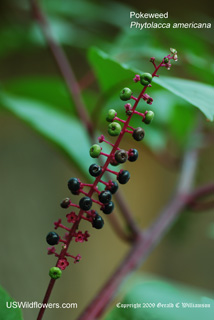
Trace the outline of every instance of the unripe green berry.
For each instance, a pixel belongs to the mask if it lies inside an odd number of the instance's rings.
[[[99,156],[101,151],[101,147],[97,144],[95,144],[91,146],[90,151],[90,156],[93,158],[95,158]]]
[[[154,117],[154,112],[150,110],[150,111],[147,112],[145,116],[144,123],[146,124],[150,124]]]
[[[127,88],[123,88],[120,93],[120,99],[124,101],[130,100],[131,96],[132,96],[132,92],[131,89],[126,87]]]
[[[122,129],[119,123],[115,122],[111,122],[113,123],[110,123],[108,127],[108,131],[109,135],[114,136],[118,136],[120,133]]]
[[[140,81],[143,86],[148,86],[152,81],[152,75],[149,73],[145,73],[140,76]]]
[[[56,267],[51,267],[53,268],[50,268],[49,272],[49,276],[53,279],[57,279],[61,277],[62,272],[60,268]]]
[[[169,61],[169,59],[168,58],[164,58],[164,63],[168,63]]]
[[[108,112],[106,119],[106,121],[111,122],[112,122],[115,117],[117,113],[114,109],[110,109]]]

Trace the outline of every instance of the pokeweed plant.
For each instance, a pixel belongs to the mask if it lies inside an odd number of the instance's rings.
[[[131,271],[138,267],[150,253],[179,215],[186,208],[196,211],[214,207],[212,202],[198,202],[199,197],[204,197],[213,193],[214,187],[213,183],[192,192],[192,183],[194,179],[200,147],[194,143],[200,139],[193,134],[187,135],[182,131],[182,137],[187,141],[191,140],[195,142],[185,147],[185,151],[181,158],[182,166],[179,174],[177,187],[172,198],[152,225],[145,230],[141,230],[137,225],[124,201],[119,201],[120,191],[116,192],[119,183],[127,182],[131,174],[126,170],[113,171],[109,169],[109,164],[113,165],[136,160],[138,153],[136,149],[122,150],[119,145],[124,134],[132,135],[135,140],[140,141],[144,136],[144,131],[139,125],[138,116],[142,119],[144,124],[148,124],[154,116],[153,111],[149,110],[143,113],[137,111],[138,104],[141,100],[151,105],[155,99],[161,105],[161,97],[160,92],[156,92],[157,100],[153,89],[153,98],[149,97],[145,91],[151,84],[156,83],[164,88],[200,109],[208,119],[213,120],[213,88],[209,85],[188,80],[169,77],[161,77],[161,81],[152,78],[157,76],[157,68],[154,57],[150,59],[155,68],[155,74],[136,75],[133,82],[140,82],[143,86],[141,95],[135,98],[129,88],[124,88],[121,92],[121,98],[125,103],[126,120],[112,109],[107,113],[107,119],[109,123],[108,132],[113,137],[118,137],[115,143],[110,143],[102,134],[99,139],[99,143],[106,144],[113,148],[105,155],[100,145],[94,143],[95,114],[96,108],[94,108],[92,117],[90,119],[86,106],[81,101],[83,87],[78,83],[68,60],[52,34],[44,14],[39,7],[37,0],[29,0],[32,4],[33,14],[42,29],[48,45],[66,84],[81,123],[78,133],[73,121],[66,122],[66,130],[56,130],[55,126],[61,122],[61,127],[65,128],[65,121],[61,121],[62,110],[53,113],[43,105],[33,103],[34,100],[30,101],[5,94],[0,95],[1,100],[8,109],[31,124],[33,128],[48,137],[61,146],[62,142],[66,139],[64,150],[69,151],[73,155],[76,148],[75,143],[71,144],[69,135],[75,134],[79,136],[87,131],[82,140],[76,139],[81,146],[90,137],[93,145],[90,150],[91,157],[107,157],[104,165],[90,164],[89,173],[95,178],[94,183],[87,184],[82,182],[77,178],[71,178],[68,183],[71,193],[83,195],[79,204],[68,198],[62,201],[61,207],[73,210],[67,213],[66,217],[55,222],[55,228],[64,230],[65,234],[61,236],[57,233],[52,231],[47,235],[47,242],[51,245],[47,252],[57,257],[56,265],[49,270],[51,279],[43,302],[48,301],[55,282],[72,260],[75,264],[81,259],[81,255],[73,255],[69,247],[71,242],[83,242],[88,240],[89,236],[88,231],[81,230],[81,220],[86,221],[96,229],[101,229],[105,223],[102,213],[110,215],[113,205],[111,195],[116,191],[115,198],[132,237],[128,237],[126,232],[121,229],[117,234],[122,238],[128,240],[131,245],[128,254],[114,272],[89,306],[80,317],[81,320],[91,320],[96,319],[102,314],[114,295],[119,285]],[[105,54],[92,49],[91,61],[99,82],[103,91],[117,87],[124,80],[130,79],[129,74],[141,73],[121,63],[120,55],[117,55],[117,61]],[[140,53],[140,59],[147,57],[146,48],[155,49],[145,41],[141,43],[142,31],[136,41],[141,50],[136,50],[135,46],[131,52]],[[44,85],[46,93],[49,84],[54,102],[62,107],[61,97],[58,93],[53,96],[53,83],[43,79],[42,85],[40,80],[40,88]],[[177,52],[173,49],[170,55],[165,57],[160,66],[170,69],[172,59],[177,60]],[[177,116],[179,127],[185,122],[186,118],[179,103],[179,115]],[[124,54],[124,50],[131,49],[125,40],[125,48],[118,43],[119,52]],[[161,111],[156,113],[156,117],[160,119],[160,115],[166,119],[166,112]],[[34,94],[41,92],[33,81]],[[136,118],[138,124],[131,127],[131,118]],[[207,83],[207,70],[202,62],[201,67],[206,73],[205,80]],[[47,126],[47,122],[54,117],[54,125]],[[37,319],[42,318],[45,309],[41,309]],[[110,222],[118,218],[111,214],[108,218]],[[169,117],[167,121],[174,127],[175,122]],[[148,145],[148,137],[153,135],[146,130],[146,138]],[[78,149],[75,160],[81,161]],[[170,111],[175,110],[174,105],[170,102]],[[198,75],[200,82],[203,75],[200,70]],[[83,162],[88,172],[87,158]],[[179,45],[178,38],[175,45],[182,47],[185,42]],[[94,205],[100,207],[101,211],[95,210]],[[156,56],[160,53],[156,44]],[[27,89],[25,82],[24,89],[25,94]],[[202,132],[201,128],[197,127],[198,132]],[[106,178],[111,175],[116,179]],[[201,59],[204,54],[198,53]],[[195,59],[198,68],[199,60]],[[112,223],[113,228],[117,229],[116,225]],[[164,160],[165,165],[167,161],[167,155]],[[68,225],[62,221],[67,219]],[[154,34],[149,38],[154,40]],[[211,61],[207,56],[205,61]],[[127,32],[123,37],[128,38]],[[67,111],[68,101],[65,102]],[[67,121],[68,116],[63,114]],[[175,41],[173,31],[173,43]],[[184,53],[189,51],[185,48]],[[53,131],[48,130],[54,127]],[[162,46],[164,41],[160,41]]]
[[[51,279],[37,319],[41,320],[45,310],[45,305],[48,301],[52,290],[56,280],[61,277],[63,271],[69,264],[68,259],[73,259],[74,263],[80,262],[81,254],[74,256],[68,250],[72,240],[82,243],[87,242],[90,235],[87,230],[83,232],[79,229],[81,220],[87,220],[95,229],[102,229],[104,225],[103,217],[93,208],[93,204],[98,205],[101,211],[106,215],[111,214],[114,208],[114,204],[112,200],[112,195],[116,193],[118,189],[118,183],[125,184],[129,181],[130,177],[129,171],[122,169],[118,171],[111,170],[109,167],[110,164],[114,166],[125,163],[127,160],[134,163],[138,158],[138,151],[132,147],[128,151],[120,148],[120,144],[125,134],[130,134],[137,141],[141,141],[145,135],[145,130],[141,127],[134,128],[130,124],[131,119],[136,116],[141,117],[143,123],[147,125],[151,123],[154,117],[154,111],[148,110],[143,113],[136,110],[140,101],[143,101],[149,105],[153,104],[153,98],[146,93],[147,88],[152,87],[152,79],[159,76],[157,73],[161,67],[167,68],[169,70],[171,66],[171,60],[177,61],[177,50],[170,48],[170,54],[167,54],[157,66],[154,57],[150,59],[155,69],[153,73],[136,74],[133,80],[135,83],[140,82],[143,87],[137,98],[134,96],[130,88],[124,87],[120,93],[120,99],[125,102],[124,108],[125,108],[126,119],[117,118],[117,112],[113,109],[109,109],[107,115],[106,119],[109,123],[108,128],[108,134],[113,137],[118,137],[113,144],[105,138],[103,134],[98,138],[99,143],[105,143],[111,146],[111,151],[108,153],[104,153],[101,146],[97,144],[92,145],[89,151],[91,157],[96,158],[103,156],[107,158],[102,166],[94,163],[90,165],[89,170],[90,175],[95,178],[94,183],[84,183],[77,178],[72,177],[68,181],[68,188],[73,195],[85,195],[80,199],[78,204],[74,203],[70,198],[65,198],[60,204],[63,209],[72,209],[72,211],[66,214],[67,223],[72,224],[70,228],[63,223],[61,218],[54,223],[54,229],[64,229],[65,233],[62,237],[54,231],[48,233],[46,239],[47,243],[52,246],[48,248],[48,254],[57,256],[56,265],[50,268],[49,273]],[[115,177],[117,181],[111,179],[107,182],[102,178],[107,171]],[[56,251],[55,245],[62,244],[60,253]],[[133,105],[126,101],[134,101]]]

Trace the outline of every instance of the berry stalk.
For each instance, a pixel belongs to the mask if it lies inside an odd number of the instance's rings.
[[[133,115],[138,113],[135,111],[141,99],[145,100],[150,105],[154,99],[145,94],[146,89],[151,86],[152,79],[156,76],[159,68],[165,66],[164,59],[174,59],[174,54],[171,56],[169,55],[163,59],[161,63],[157,66],[152,74],[145,73],[140,76],[136,75],[134,79],[135,83],[139,81],[144,86],[137,98],[134,98],[129,88],[125,88],[121,91],[120,96],[121,100],[126,101],[131,99],[136,100],[132,108],[130,104],[125,104],[126,113],[128,117],[126,121],[116,117],[116,113],[113,109],[109,110],[107,121],[110,122],[108,131],[111,136],[118,136],[116,142],[112,144],[112,149],[109,155],[102,152],[100,145],[93,145],[90,150],[90,155],[94,158],[100,155],[108,156],[102,168],[94,164],[90,166],[89,170],[90,174],[96,178],[93,184],[84,184],[75,178],[71,178],[68,183],[68,187],[73,194],[83,193],[85,196],[80,200],[79,205],[71,203],[70,199],[66,198],[61,204],[62,208],[75,207],[80,209],[78,216],[73,212],[66,215],[68,222],[72,222],[73,226],[70,229],[61,224],[61,219],[55,223],[55,229],[60,228],[70,231],[65,236],[65,240],[61,239],[56,233],[52,232],[47,241],[51,245],[62,242],[63,244],[60,254],[55,253],[54,247],[48,249],[48,254],[54,254],[58,259],[55,267],[51,267],[49,274],[51,278],[43,303],[44,304],[48,302],[50,295],[55,283],[55,280],[61,276],[61,270],[63,270],[70,264],[65,257],[73,257],[75,263],[80,261],[81,256],[74,257],[67,252],[69,245],[73,238],[78,242],[88,241],[89,234],[86,230],[84,234],[80,231],[77,232],[81,219],[86,220],[92,223],[93,227],[97,229],[101,229],[104,223],[103,219],[94,210],[90,210],[93,202],[98,203],[105,214],[109,214],[113,211],[114,205],[111,199],[111,195],[117,191],[117,183],[110,180],[107,184],[105,191],[99,192],[97,186],[99,182],[103,183],[102,177],[106,171],[116,174],[118,180],[122,185],[128,182],[130,175],[127,170],[121,170],[117,172],[108,169],[108,165],[115,163],[117,164],[125,162],[126,160],[133,161],[137,160],[138,154],[137,150],[131,149],[127,152],[119,148],[120,143],[125,133],[130,131],[126,128],[132,128],[131,132],[135,140],[139,141],[144,138],[144,130],[139,127],[134,130],[129,124]],[[154,115],[152,111],[148,112],[143,113],[143,122],[149,124],[152,120]],[[43,316],[45,308],[41,307],[37,320],[41,320]],[[99,201],[92,199],[92,197],[95,192],[99,194]],[[81,190],[85,185],[90,187],[88,192]],[[115,120],[118,120],[124,124],[122,129]],[[99,138],[100,142],[108,142],[104,139]],[[85,212],[88,217],[83,217]],[[57,243],[56,241],[57,236],[59,238]]]

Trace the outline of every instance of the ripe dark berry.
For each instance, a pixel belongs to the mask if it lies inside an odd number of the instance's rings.
[[[105,204],[110,202],[112,197],[112,195],[110,191],[108,190],[104,190],[106,191],[102,191],[99,195],[99,201]]]
[[[97,229],[99,229],[103,228],[104,224],[104,221],[102,217],[97,214],[95,218],[93,219],[92,226]]]
[[[114,207],[114,204],[111,200],[110,202],[106,204],[102,207],[101,206],[101,210],[104,212],[102,213],[109,214],[113,211]]]
[[[70,199],[69,198],[65,198],[60,204],[61,207],[64,208],[68,208],[70,203],[71,203]]]
[[[82,210],[86,211],[90,210],[90,209],[92,206],[92,201],[90,197],[84,196],[86,197],[81,198],[79,202],[79,205]]]
[[[130,162],[133,162],[137,160],[138,158],[138,151],[135,149],[130,149],[128,153],[129,154],[128,159]]]
[[[136,141],[140,141],[144,138],[145,134],[144,128],[143,130],[141,127],[137,127],[134,131],[132,135],[133,137]]]
[[[59,235],[55,232],[49,232],[47,236],[46,237],[46,242],[50,245],[54,245],[58,244],[59,240]]]
[[[89,172],[91,176],[96,177],[100,175],[102,171],[102,169],[99,165],[95,164],[92,164],[89,168]]]
[[[106,190],[108,190],[112,193],[110,194],[115,194],[118,189],[118,185],[116,181],[111,181],[111,185],[106,187]]]
[[[122,150],[117,150],[115,153],[115,158],[118,163],[122,163],[126,162],[126,161],[128,157],[127,153],[125,152],[127,151],[120,149]]]
[[[118,180],[120,184],[125,184],[129,181],[130,177],[130,175],[129,171],[125,170],[121,170],[118,175],[117,177],[117,181]]]
[[[131,96],[132,96],[132,92],[130,88],[123,88],[120,93],[120,99],[124,101],[130,100]]]
[[[76,178],[71,178],[70,180],[69,178],[68,184],[68,188],[71,192],[72,194],[77,195],[80,189],[80,183],[78,179]]]

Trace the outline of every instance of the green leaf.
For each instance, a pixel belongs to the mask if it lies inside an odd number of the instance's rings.
[[[128,320],[192,320],[202,320],[200,319],[212,320],[213,316],[214,300],[211,298],[206,298],[206,296],[211,294],[203,291],[195,290],[191,288],[172,283],[161,279],[147,278],[143,279],[139,277],[129,287],[129,289],[122,301],[120,299],[120,304],[116,304],[117,308],[114,308],[107,316],[104,320],[117,320],[121,319]],[[206,305],[210,305],[207,307],[198,307],[195,305]],[[121,307],[125,304],[130,306],[128,307]]]
[[[7,82],[4,86],[6,91],[13,95],[32,99],[49,105],[62,111],[66,111],[73,115],[75,112],[73,105],[66,86],[60,77],[42,77],[22,77],[16,78],[11,81]]]
[[[213,121],[214,115],[214,108],[213,104],[214,96],[214,88],[210,85],[188,80],[169,77],[162,77],[153,79],[153,83],[157,84],[164,88],[198,108],[202,111],[209,120]],[[136,69],[120,63],[114,60],[108,55],[102,51],[96,48],[91,48],[89,52],[89,60],[95,72],[100,84],[101,89],[105,92],[113,88],[113,89],[118,88],[118,84],[124,84],[126,80],[128,86],[131,80],[136,73],[141,75],[142,71]]]
[[[0,319],[5,320],[23,320],[21,309],[14,307],[13,309],[12,304],[14,301],[4,289],[0,286]],[[15,306],[16,305],[17,307],[17,304],[13,305]]]
[[[67,88],[63,80],[59,77],[51,77],[45,76],[41,77],[37,76],[38,77],[22,77],[16,78],[11,81],[6,82],[4,85],[4,89],[9,93],[13,95],[32,99],[49,105],[53,108],[55,108],[61,111],[69,113],[69,115],[76,116],[76,111],[74,105]],[[97,95],[94,91],[88,90],[84,90],[82,96],[89,113],[94,107],[95,102],[96,104]]]
[[[207,118],[212,121],[214,120],[214,103],[213,105],[214,97],[214,87],[210,85],[194,81],[187,80],[183,79],[164,77],[160,79],[156,79],[156,83],[178,96],[182,98],[196,107],[201,111],[202,111]]]
[[[91,145],[87,132],[81,122],[67,114],[50,107],[49,105],[30,99],[22,98],[1,92],[0,97],[0,101],[3,106],[28,124],[28,125],[61,148],[66,154],[76,165],[82,172],[85,176],[89,177],[88,168],[91,163],[91,159],[89,155],[89,149]]]

